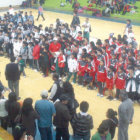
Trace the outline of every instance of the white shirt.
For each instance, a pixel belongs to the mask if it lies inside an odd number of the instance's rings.
[[[70,58],[68,61],[68,64],[69,72],[74,73],[72,72],[77,72],[78,66],[77,60],[75,59]]]
[[[8,113],[5,108],[5,102],[8,100],[6,99],[0,99],[0,117],[4,117],[8,115]]]
[[[83,27],[85,32],[90,32],[90,30],[91,26],[89,22],[87,23],[88,22],[84,22],[82,26],[85,26]]]

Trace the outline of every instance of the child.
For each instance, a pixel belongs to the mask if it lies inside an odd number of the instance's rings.
[[[118,100],[119,99],[120,91],[124,89],[125,88],[125,84],[126,80],[125,81],[126,77],[125,71],[123,67],[124,66],[118,68],[118,72],[116,74],[115,84],[116,88],[116,99]]]
[[[43,15],[43,8],[41,4],[40,5],[38,9],[38,13],[37,22],[40,16],[42,16],[42,17],[45,22],[45,19]]]
[[[106,88],[107,88],[109,92],[109,97],[108,95],[107,99],[112,100],[113,100],[113,95],[114,81],[115,70],[117,70],[112,66],[110,66],[107,72],[106,83]]]
[[[112,140],[113,140],[114,136],[115,136],[115,132],[116,128],[118,125],[118,120],[116,116],[117,114],[117,112],[112,109],[108,109],[106,116],[107,116],[109,125],[109,131],[111,135]]]
[[[29,42],[28,47],[28,54],[29,66],[32,70],[33,68],[33,49],[34,47],[32,42]]]
[[[68,61],[68,67],[69,71],[67,80],[65,81],[69,81],[72,75],[74,75],[73,82],[74,83],[76,83],[76,78],[78,66],[78,63],[75,57],[75,54],[71,54],[71,56]]]
[[[88,89],[93,89],[93,77],[95,70],[92,65],[92,60],[94,59],[90,56],[88,56],[87,61],[88,61],[86,69],[86,72],[84,76],[84,80],[85,84],[88,84]]]
[[[106,75],[106,69],[104,63],[104,62],[105,61],[101,60],[97,69],[97,76],[98,88],[99,94],[98,92],[97,96],[103,97],[104,83],[105,85]]]
[[[26,75],[24,69],[25,65],[24,60],[23,61],[21,54],[18,58],[18,62],[19,66],[20,76],[23,72],[23,76],[26,77]]]
[[[126,82],[126,92],[128,93],[128,97],[133,101],[135,100],[136,92],[136,79],[134,77],[134,72],[133,67],[130,67],[128,70],[128,72]]]
[[[74,115],[73,119],[72,120],[72,126],[74,134],[74,140],[82,140],[82,139],[84,140],[86,137],[86,140],[90,140],[90,131],[93,127],[93,121],[92,116],[87,113],[89,106],[89,104],[87,102],[83,101],[82,103],[81,101],[80,108],[80,112]]]
[[[78,66],[78,74],[77,72],[78,76],[78,83],[79,85],[83,85],[83,78],[85,74],[86,68],[87,67],[86,56],[82,56],[81,61],[79,61]]]
[[[62,50],[60,50],[60,53],[58,57],[58,64],[60,77],[62,77],[64,74],[65,63],[66,59],[64,53],[64,51]]]

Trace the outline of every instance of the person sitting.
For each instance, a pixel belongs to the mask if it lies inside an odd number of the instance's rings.
[[[103,16],[110,17],[111,9],[110,10],[110,5],[108,3],[106,9],[103,10],[102,13]]]

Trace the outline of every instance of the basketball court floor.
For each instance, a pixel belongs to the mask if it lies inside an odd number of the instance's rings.
[[[105,98],[107,97],[101,98],[96,96],[98,92],[94,90],[90,91],[83,87],[79,86],[75,83],[74,88],[76,99],[80,102],[84,100],[84,101],[88,101],[89,105],[90,105],[89,110],[89,114],[91,114],[93,118],[94,124],[94,128],[91,133],[92,135],[96,132],[98,127],[102,120],[106,119],[106,111],[110,108],[112,108],[117,111],[119,106],[121,102],[119,101],[109,101]],[[21,76],[20,83],[20,92],[21,100],[23,100],[28,97],[29,97],[33,98],[34,102],[34,104],[36,100],[40,99],[40,92],[44,89],[45,89],[49,90],[51,86],[53,83],[51,76],[47,77],[48,78],[43,78],[40,73],[34,71],[27,68],[25,70],[27,76],[26,78],[22,77]],[[98,38],[99,38],[103,40],[107,38],[108,38],[109,34],[111,33],[115,33],[115,35],[121,34],[122,36],[125,26],[125,24],[107,21],[90,18],[90,22],[92,27],[92,30],[91,37]],[[45,27],[46,26],[48,26],[53,23],[54,24],[57,18],[58,18],[70,24],[72,20],[72,15],[61,14],[52,12],[46,12],[45,10],[44,15],[46,19],[44,22],[41,17],[40,17],[39,21],[35,21],[36,26],[37,25],[41,24]],[[140,140],[140,105],[136,104],[134,106],[135,112],[134,116],[133,123],[129,128],[129,139],[132,140]],[[2,57],[0,57],[0,70],[1,74],[0,79],[6,87],[7,85],[7,80],[6,82],[5,77],[4,73],[6,64],[9,63],[9,59]],[[140,43],[140,26],[133,26],[133,32],[134,30],[136,40]],[[8,135],[2,131],[0,129],[0,135],[3,139],[4,140],[12,140],[12,138]],[[33,11],[33,15],[34,15],[36,20],[37,14],[37,10],[36,10],[29,9],[25,11]],[[82,23],[83,23],[85,19],[84,17],[80,17],[81,24]],[[116,134],[114,140],[117,140],[117,134],[118,132],[116,130]],[[4,94],[7,98],[8,93]]]

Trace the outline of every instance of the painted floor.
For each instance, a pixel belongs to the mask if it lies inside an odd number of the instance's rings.
[[[80,102],[84,100],[88,102],[90,106],[89,109],[89,115],[90,113],[93,117],[94,123],[94,128],[91,133],[92,135],[96,132],[98,127],[102,120],[106,119],[106,111],[110,108],[112,108],[117,111],[120,104],[120,102],[118,101],[108,101],[107,99],[98,97],[96,96],[97,92],[98,91],[90,91],[85,88],[82,87],[75,84],[74,87],[75,94],[78,101]],[[27,75],[27,77],[25,78],[21,77],[20,82],[20,95],[22,99],[29,97],[33,98],[34,102],[39,99],[40,99],[40,92],[44,89],[45,89],[49,90],[53,82],[51,78],[51,76],[46,78],[43,78],[40,73],[37,73],[27,68],[25,71]],[[124,28],[125,28],[125,24],[106,21],[95,19],[93,18],[89,20],[92,26],[92,30],[91,37],[94,37],[99,38],[103,40],[107,38],[109,34],[110,33],[114,32],[116,36],[119,34],[123,34]],[[129,139],[132,140],[140,140],[140,131],[139,133],[140,127],[140,106],[136,104],[134,107],[135,111],[133,123],[129,128]],[[48,27],[51,23],[55,23],[56,18],[60,18],[66,22],[71,23],[72,17],[71,15],[68,15],[50,12],[44,12],[44,13],[46,20],[43,22],[40,16],[39,22],[35,21],[35,25],[43,24],[45,28],[46,24]],[[4,73],[6,64],[9,63],[9,60],[3,57],[0,57],[0,70],[1,74],[0,79],[3,82],[5,86],[7,86],[7,82],[5,79]],[[140,26],[134,26],[133,28],[135,35],[135,37],[140,44]],[[1,128],[0,130],[0,137],[1,137],[5,140],[13,140],[6,133],[2,133]],[[32,10],[35,17],[36,19],[37,15],[37,11],[36,10]],[[83,23],[85,18],[81,17],[80,16],[81,23]],[[117,140],[117,130],[116,133],[114,140]],[[27,10],[25,11],[29,11],[31,10]],[[8,93],[6,93],[7,97]]]

